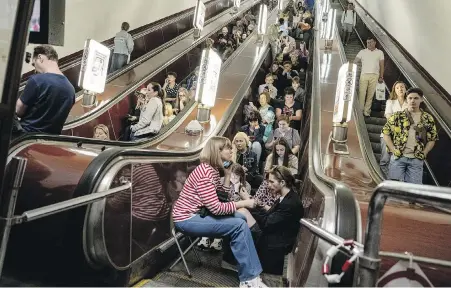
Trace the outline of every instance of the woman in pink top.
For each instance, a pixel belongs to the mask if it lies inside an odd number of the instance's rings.
[[[253,241],[251,233],[246,223],[245,217],[239,213],[235,213],[238,208],[252,208],[256,206],[253,199],[230,202],[220,202],[217,195],[217,191],[229,192],[231,170],[224,168],[225,164],[232,161],[232,146],[229,139],[222,137],[213,137],[207,142],[200,155],[200,164],[189,176],[184,185],[179,197],[174,206],[172,211],[175,227],[183,233],[191,236],[216,238],[225,237],[230,238],[231,249],[237,261],[239,270],[240,287],[266,287],[260,279],[261,265]],[[210,211],[210,215],[202,216],[198,213],[203,206]],[[222,186],[218,169],[224,170],[224,183]]]

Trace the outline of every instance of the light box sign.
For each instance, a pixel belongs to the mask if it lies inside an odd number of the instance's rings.
[[[353,103],[355,94],[356,85],[357,65],[349,63],[343,64],[339,71],[336,92],[335,97],[335,101],[333,115],[333,122],[336,123],[348,122],[351,120]]]
[[[87,90],[91,92],[97,93],[101,93],[104,91],[108,70],[108,66],[110,55],[110,49],[96,41],[91,39],[86,39],[85,46],[81,66],[79,79],[78,84],[82,89]]]
[[[201,30],[203,29],[204,25],[206,10],[205,4],[200,0],[197,3],[195,10],[195,16],[193,22],[193,26],[198,29]]]
[[[234,7],[236,8],[240,8],[241,4],[241,0],[234,0]]]
[[[260,5],[259,18],[257,30],[258,34],[262,35],[266,34],[267,22],[268,14],[268,10],[267,5],[263,4]]]
[[[220,73],[222,62],[221,57],[215,52],[211,49],[205,49],[202,53],[199,75],[196,92],[195,100],[204,105],[211,107],[213,107],[215,103]]]

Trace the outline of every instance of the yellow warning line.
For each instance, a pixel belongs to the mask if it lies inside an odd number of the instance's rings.
[[[151,281],[150,279],[144,279],[142,280],[132,287],[143,287],[143,286]]]

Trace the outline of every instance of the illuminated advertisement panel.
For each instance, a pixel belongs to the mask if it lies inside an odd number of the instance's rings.
[[[200,0],[198,0],[195,10],[195,16],[193,22],[194,29],[195,28],[202,30],[204,26],[205,17],[206,9],[205,4]]]
[[[86,39],[85,46],[81,66],[79,79],[78,84],[82,89],[87,90],[91,92],[98,93],[102,93],[104,90],[107,76],[109,59],[110,57],[110,49],[96,41],[91,39]]]
[[[204,105],[211,107],[213,107],[215,103],[220,73],[222,62],[221,57],[215,52],[211,49],[205,49],[202,53],[199,75],[196,92],[195,100]]]
[[[333,122],[338,123],[344,122],[348,122],[351,120],[353,103],[355,94],[356,84],[357,65],[349,63],[343,64],[339,71],[336,91],[334,108],[333,115]]]

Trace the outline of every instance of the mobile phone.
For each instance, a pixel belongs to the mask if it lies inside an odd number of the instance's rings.
[[[231,166],[232,162],[228,161],[225,161],[223,162],[223,166],[226,170],[227,169]]]

